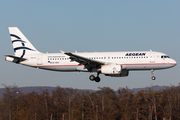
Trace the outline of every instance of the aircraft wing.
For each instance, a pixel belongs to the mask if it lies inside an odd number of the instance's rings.
[[[63,53],[69,56],[70,56],[71,61],[75,61],[79,63],[79,64],[83,64],[84,65],[88,68],[89,67],[95,67],[106,64],[105,62],[100,61],[92,59],[87,58],[83,56],[78,55],[71,53],[65,53],[67,52]]]

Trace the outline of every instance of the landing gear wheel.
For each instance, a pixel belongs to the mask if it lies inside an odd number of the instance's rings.
[[[151,72],[152,76],[151,79],[154,80],[157,78],[154,76],[154,70],[152,68]]]
[[[151,79],[154,80],[157,78],[154,76],[152,76]]]
[[[88,78],[92,81],[96,80],[95,79],[95,76],[93,75],[92,75]]]
[[[98,77],[96,77],[95,80],[95,82],[100,82],[100,78]]]
[[[97,76],[96,78],[92,72],[92,75],[89,76],[89,78],[91,81],[100,82],[100,76],[99,78],[100,71],[99,73],[98,71]]]

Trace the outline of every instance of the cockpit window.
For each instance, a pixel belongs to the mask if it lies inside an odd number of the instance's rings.
[[[170,57],[166,55],[162,55],[161,58],[170,58]]]

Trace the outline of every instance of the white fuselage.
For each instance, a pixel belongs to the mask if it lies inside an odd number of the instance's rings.
[[[172,67],[176,65],[176,61],[170,58],[162,58],[162,56],[166,56],[166,54],[158,52],[148,51],[135,51],[131,52],[100,52],[80,53],[75,53],[73,54],[79,55],[85,57],[89,59],[100,61],[107,63],[112,63],[116,64],[121,65],[123,70],[149,70],[154,69],[152,70],[164,69]],[[25,65],[42,69],[57,71],[81,71],[88,72],[88,70],[81,64],[77,62],[73,61],[70,60],[68,56],[63,53],[48,53],[44,54],[43,53],[36,55],[26,56],[24,57],[28,59],[26,61],[19,63]]]
[[[143,51],[121,52],[99,52],[79,53],[75,52],[75,53],[61,51],[61,53],[42,53],[37,50],[23,34],[17,27],[9,27],[9,30],[12,43],[15,55],[6,55],[6,60],[11,62],[37,68],[55,71],[75,71],[92,72],[92,75],[88,78],[92,81],[94,81],[99,82],[100,80],[99,73],[107,75],[105,76],[118,77],[125,77],[129,75],[129,71],[132,70],[151,70],[152,75],[154,74],[154,70],[170,68],[176,65],[176,61],[170,58],[166,54],[158,52],[151,51]],[[97,72],[97,76],[95,77],[93,73],[93,72]],[[152,79],[155,80],[155,76],[152,76]]]

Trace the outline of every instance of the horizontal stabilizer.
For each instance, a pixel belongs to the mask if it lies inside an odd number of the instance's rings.
[[[19,63],[23,61],[27,60],[27,59],[15,56],[9,55],[4,55],[6,56],[5,60],[8,61],[16,63]]]

